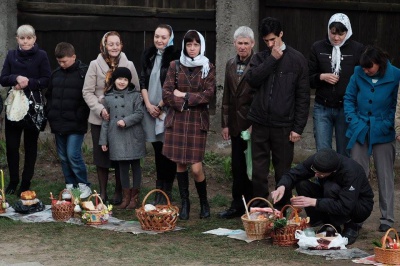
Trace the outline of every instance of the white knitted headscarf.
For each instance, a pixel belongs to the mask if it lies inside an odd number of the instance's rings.
[[[335,13],[330,19],[328,23],[328,39],[329,37],[330,30],[329,28],[330,24],[334,22],[339,22],[343,24],[347,29],[347,33],[345,38],[341,44],[339,45],[333,46],[332,55],[332,59],[331,64],[333,73],[339,75],[340,69],[341,69],[340,65],[341,61],[341,54],[340,47],[350,38],[352,34],[352,30],[350,22],[348,16],[342,13]]]
[[[199,35],[201,48],[200,50],[200,54],[194,58],[191,58],[185,55],[184,52],[185,47],[184,38],[182,41],[182,49],[180,59],[180,63],[185,66],[188,67],[193,67],[202,66],[202,79],[206,78],[208,74],[210,69],[209,64],[209,60],[205,55],[204,57],[205,49],[205,40],[202,34],[201,34],[197,31],[193,30],[189,30],[185,35],[185,37],[187,33],[191,31],[195,31]]]

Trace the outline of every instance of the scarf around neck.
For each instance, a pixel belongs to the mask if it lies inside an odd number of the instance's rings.
[[[198,32],[198,31],[194,30],[190,30],[187,32],[193,31],[197,32],[198,36],[199,34],[201,48],[200,50],[200,54],[194,58],[189,57],[184,54],[185,45],[184,42],[184,38],[182,41],[182,49],[180,59],[180,63],[185,66],[188,67],[195,67],[202,66],[202,74],[201,78],[204,79],[206,78],[209,72],[210,68],[209,64],[209,60],[205,55],[204,57],[205,49],[205,41],[203,35]]]
[[[341,61],[341,52],[340,47],[350,38],[352,34],[352,30],[350,22],[348,16],[342,13],[335,13],[330,19],[328,23],[328,39],[329,37],[330,31],[329,27],[331,23],[335,22],[339,22],[343,24],[347,29],[347,33],[345,38],[341,44],[339,45],[333,46],[332,53],[331,67],[334,74],[339,75],[339,74],[341,67],[340,65]],[[331,41],[330,38],[329,41]]]

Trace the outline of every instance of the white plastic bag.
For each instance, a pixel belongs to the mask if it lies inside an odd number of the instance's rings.
[[[299,247],[303,249],[315,248],[315,247],[319,246],[318,239],[322,238],[320,237],[312,237],[306,236],[304,232],[300,230],[296,230],[295,234],[295,238],[299,240],[298,243]],[[337,234],[336,237],[332,238],[327,248],[330,249],[334,248],[347,249],[346,246],[348,243],[348,239],[345,237],[343,237],[339,234]]]
[[[9,93],[5,101],[6,109],[7,119],[11,121],[19,121],[23,119],[27,113],[29,109],[29,102],[23,90],[15,90],[14,87],[9,91]]]

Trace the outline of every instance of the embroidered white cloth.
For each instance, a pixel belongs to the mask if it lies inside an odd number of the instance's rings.
[[[7,119],[11,121],[19,121],[23,119],[27,113],[29,109],[29,102],[23,90],[16,90],[15,91],[14,86],[10,91],[5,101],[6,109]]]

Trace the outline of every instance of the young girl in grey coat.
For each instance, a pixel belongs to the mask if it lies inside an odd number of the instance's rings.
[[[112,79],[113,85],[105,92],[104,101],[104,105],[110,115],[110,119],[102,122],[99,144],[105,153],[109,148],[110,160],[115,161],[119,166],[123,195],[122,203],[115,208],[119,209],[133,209],[137,206],[138,202],[139,191],[141,183],[141,174],[140,159],[145,156],[145,140],[144,131],[141,124],[143,117],[143,104],[139,92],[130,81],[132,77],[129,69],[124,67],[119,67],[113,72]],[[129,170],[131,165],[133,176],[133,185],[130,187]]]

